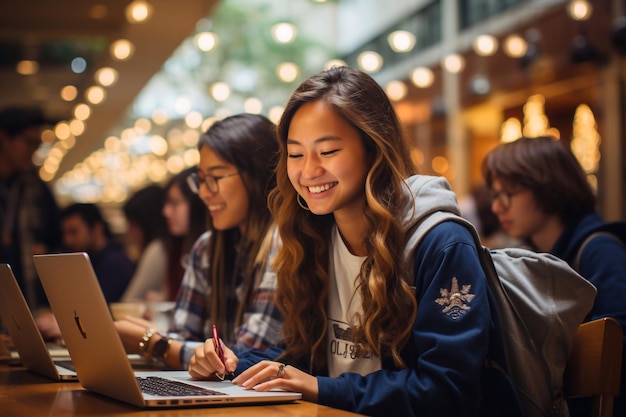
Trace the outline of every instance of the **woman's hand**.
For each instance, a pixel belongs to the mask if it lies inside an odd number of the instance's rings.
[[[210,379],[214,380],[218,379],[223,380],[225,375],[234,372],[238,363],[238,359],[234,353],[222,343],[222,348],[224,352],[224,362],[223,364],[216,350],[214,339],[212,338],[206,340],[203,344],[196,347],[193,355],[190,361],[188,371],[193,378],[198,379]]]
[[[274,389],[279,389],[302,393],[304,400],[313,402],[317,402],[318,392],[317,378],[294,367],[277,362],[267,361],[262,361],[243,372],[231,382],[246,388],[258,391],[266,391]]]

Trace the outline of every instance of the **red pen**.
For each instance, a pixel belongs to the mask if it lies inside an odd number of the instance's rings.
[[[215,349],[221,361],[224,365],[225,369],[226,369],[226,361],[224,352],[218,333],[217,328],[215,324],[213,324],[212,329],[213,333],[213,337]],[[222,380],[223,380],[225,375],[216,372],[216,376]],[[234,376],[233,372],[229,373]]]

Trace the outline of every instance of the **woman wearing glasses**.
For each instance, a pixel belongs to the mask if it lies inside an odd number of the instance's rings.
[[[588,320],[609,316],[615,318],[626,330],[626,306],[621,295],[626,294],[626,249],[616,236],[597,232],[608,227],[597,212],[594,192],[576,158],[563,143],[551,137],[527,138],[523,137],[513,142],[499,145],[486,156],[482,168],[486,183],[493,193],[492,209],[509,235],[522,240],[536,250],[550,253],[566,261],[598,288],[597,296]],[[615,399],[615,415],[626,415],[626,361],[622,361],[622,373],[621,396]],[[580,400],[570,401],[570,415],[575,416],[588,416],[591,410],[583,411]],[[622,230],[626,229],[622,223]]]
[[[209,210],[209,230],[197,240],[192,249],[178,297],[172,323],[168,334],[157,333],[148,322],[131,319],[115,322],[128,352],[164,360],[170,367],[179,368],[187,365],[196,345],[213,336],[212,325],[218,326],[224,343],[238,351],[255,348],[263,350],[277,342],[280,334],[281,319],[273,298],[276,274],[271,270],[271,260],[281,244],[267,205],[267,194],[275,185],[274,170],[278,147],[275,137],[275,126],[266,118],[260,115],[240,114],[216,122],[200,137],[199,146],[200,159],[197,171],[189,176],[188,183]]]

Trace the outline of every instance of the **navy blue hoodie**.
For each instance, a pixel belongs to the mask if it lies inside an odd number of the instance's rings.
[[[407,243],[407,254],[413,261],[415,294],[418,302],[418,311],[411,336],[401,352],[406,368],[398,369],[389,358],[382,358],[382,369],[363,376],[355,373],[345,373],[331,379],[326,369],[314,369],[318,384],[318,400],[320,404],[372,416],[483,416],[492,415],[515,416],[519,411],[516,404],[505,401],[484,408],[484,396],[497,397],[501,394],[492,390],[502,389],[501,384],[486,383],[484,363],[501,339],[497,325],[497,318],[472,236],[464,226],[453,222],[445,222],[434,227],[415,248],[410,236]],[[407,180],[414,198],[406,209],[403,223],[407,230],[434,211],[443,210],[459,214],[456,197],[446,180],[438,177],[414,176]],[[275,346],[264,353],[252,351],[240,355],[236,375],[262,359],[274,360],[282,351]],[[289,364],[306,371],[311,367],[306,357],[301,362]],[[462,294],[461,299],[453,300],[451,294]]]

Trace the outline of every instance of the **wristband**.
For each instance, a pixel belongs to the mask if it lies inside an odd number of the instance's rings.
[[[147,349],[150,338],[152,337],[155,332],[155,329],[151,328],[147,328],[145,332],[138,344],[139,350],[139,355],[145,357],[147,353]]]

